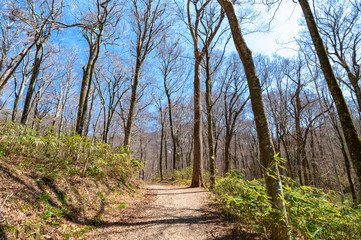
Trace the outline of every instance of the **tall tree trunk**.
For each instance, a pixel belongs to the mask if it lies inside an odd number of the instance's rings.
[[[339,140],[341,146],[341,150],[344,158],[345,166],[348,180],[350,187],[352,198],[354,203],[356,204],[357,202],[357,198],[355,189],[354,184],[352,179],[351,170],[351,165],[347,154],[347,150],[341,133],[338,126],[336,122],[331,118],[334,128],[336,131],[338,140]]]
[[[95,88],[92,93],[92,96],[90,102],[90,107],[88,112],[87,109],[87,103],[83,106],[85,106],[85,112],[83,113],[87,114],[85,116],[84,124],[83,135],[87,136],[89,132],[90,123],[92,115],[93,105],[94,107],[94,101],[96,97],[95,94]],[[89,97],[85,98],[88,99],[88,98]],[[90,89],[90,86],[89,87]],[[95,135],[95,132],[94,133]]]
[[[164,144],[165,160],[165,170],[166,178],[168,178],[168,148],[167,133],[165,130],[164,137]]]
[[[88,109],[88,103],[92,85],[92,81],[96,62],[99,56],[99,51],[97,51],[94,57],[94,59],[89,59],[87,68],[83,72],[83,79],[82,84],[79,101],[78,115],[77,117],[76,132],[80,135],[87,135],[87,131],[88,132],[85,128],[87,128],[86,124]]]
[[[32,47],[36,45],[36,41],[35,41],[27,48],[22,50],[18,55],[11,59],[13,60],[8,64],[7,68],[1,76],[0,79],[0,91],[2,90],[7,83],[10,78],[14,73],[24,58],[28,53],[31,49]]]
[[[193,152],[193,173],[192,178],[191,187],[204,187],[203,172],[203,154],[202,131],[202,122],[201,89],[201,70],[200,66],[202,59],[199,55],[198,50],[195,50],[194,81],[194,128],[193,137],[194,141],[193,143],[194,147]]]
[[[248,47],[244,39],[239,22],[236,15],[234,7],[231,1],[227,0],[217,0],[226,12],[236,48],[244,66],[246,76],[250,93],[252,109],[254,114],[259,144],[260,154],[260,159],[264,169],[270,172],[270,174],[275,175],[275,178],[265,175],[266,187],[268,195],[270,196],[273,209],[277,210],[276,215],[282,215],[282,217],[277,216],[271,230],[272,239],[277,240],[291,239],[291,234],[288,222],[287,213],[283,199],[283,195],[282,184],[279,175],[278,167],[274,159],[275,153],[272,139],[262,95],[262,91],[259,79],[257,75],[251,52]]]
[[[94,49],[91,49],[90,52],[89,57],[86,68],[84,69],[83,70],[83,75],[81,88],[80,93],[78,108],[77,118],[76,125],[76,129],[75,131],[80,135],[84,134],[83,133],[84,124],[85,120],[86,112],[85,103],[89,102],[88,101],[87,95],[89,86],[91,86],[91,83],[92,79],[90,78],[92,69],[92,65],[96,63],[94,63],[94,58],[96,53]]]
[[[123,142],[124,147],[125,147],[129,148],[131,143],[131,138],[133,126],[134,125],[135,111],[137,99],[137,93],[139,82],[141,68],[142,62],[138,59],[136,63],[135,71],[132,85],[132,89],[130,106],[127,118],[126,126],[124,130],[125,135],[124,138],[124,144]]]
[[[164,179],[163,176],[163,148],[164,132],[164,124],[163,119],[162,119],[161,126],[161,138],[160,147],[159,164],[159,170],[161,181]],[[164,118],[162,116],[161,116],[161,118]],[[160,114],[162,115],[162,113]]]
[[[231,168],[231,162],[230,153],[231,141],[232,137],[230,133],[229,126],[226,126],[225,144],[224,149],[224,160],[225,164],[224,173],[226,173],[230,172]]]
[[[177,137],[175,133],[173,117],[172,112],[172,108],[171,97],[168,89],[166,85],[166,75],[164,78],[164,85],[168,103],[168,109],[170,128],[171,132],[172,144],[172,151],[173,169],[176,170],[177,168],[177,163],[179,162],[178,158],[179,158],[178,150]]]
[[[19,91],[18,93],[15,92],[15,97],[13,107],[12,116],[11,121],[15,122],[16,120],[17,113],[20,99],[22,95],[25,88],[25,86],[26,80],[24,75],[20,86]],[[16,92],[16,83],[15,85],[15,90]]]
[[[309,4],[307,0],[299,0],[311,37],[319,59],[323,73],[330,91],[333,99],[335,103],[345,138],[346,142],[350,155],[353,164],[358,178],[358,181],[361,185],[361,140],[358,134],[355,126],[350,112],[346,102],[341,89],[338,83],[329,60],[328,56],[321,37],[318,30],[312,11]],[[359,199],[361,199],[361,190],[359,194],[360,195]]]
[[[33,65],[32,73],[26,96],[22,115],[21,120],[21,124],[26,124],[30,110],[30,106],[31,104],[32,98],[37,80],[38,75],[40,71],[40,67],[43,57],[43,51],[44,43],[40,42],[42,43],[36,44],[36,48],[35,57]]]
[[[209,71],[208,54],[208,50],[206,53],[207,62],[206,69],[206,82],[205,80],[206,86],[206,104],[207,118],[208,148],[209,160],[210,182],[210,189],[214,189],[213,188],[215,184],[215,168],[216,170],[215,161],[215,152],[214,143],[213,116],[213,105],[211,97],[212,97],[211,90],[211,80]]]

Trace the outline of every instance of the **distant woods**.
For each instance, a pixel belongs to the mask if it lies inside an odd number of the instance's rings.
[[[117,147],[122,145],[132,150],[147,165],[142,177],[147,179],[156,174],[165,179],[172,170],[193,166],[193,186],[205,186],[205,177],[209,178],[210,189],[214,186],[216,177],[238,169],[246,179],[261,178],[271,169],[277,176],[275,181],[266,177],[267,186],[277,188],[267,190],[276,208],[282,208],[282,203],[277,196],[281,193],[279,175],[290,177],[302,185],[308,185],[340,191],[342,199],[349,194],[355,203],[361,202],[361,142],[360,138],[361,120],[361,6],[358,0],[330,1],[310,5],[307,0],[296,1],[294,7],[302,10],[301,31],[295,40],[297,48],[286,57],[275,55],[271,57],[258,54],[247,46],[248,18],[253,20],[252,29],[261,29],[256,12],[262,10],[260,5],[249,2],[224,0],[171,1],[153,0],[129,1],[101,0],[78,1],[56,0],[9,0],[2,5],[0,19],[0,60],[1,120],[18,122],[40,130],[53,126],[56,134],[71,130]],[[274,156],[277,152],[285,160],[281,168],[275,167]],[[264,5],[277,15],[278,1]],[[277,229],[287,235],[287,220],[283,229]],[[233,45],[237,51],[232,53]]]

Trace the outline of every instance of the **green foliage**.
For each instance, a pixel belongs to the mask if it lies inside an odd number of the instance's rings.
[[[52,128],[49,128],[43,133],[19,124],[13,122],[9,122],[0,126],[0,156],[17,155],[27,157],[24,161],[20,163],[20,167],[27,168],[31,167],[35,169],[37,173],[50,179],[55,179],[57,176],[66,174],[88,176],[93,177],[98,179],[108,177],[118,180],[124,184],[137,173],[139,169],[143,168],[141,161],[132,157],[132,152],[122,148],[113,149],[109,145],[99,141],[94,141],[88,137],[78,135],[72,132],[59,134],[55,133]]]
[[[93,221],[98,222],[99,222],[103,220],[103,216],[101,215],[96,215],[93,217]]]
[[[43,213],[42,216],[43,220],[49,222],[54,225],[60,225],[62,217],[71,213],[70,212],[67,208],[62,207],[58,208],[53,208],[48,201],[47,203],[46,201],[46,209]]]
[[[284,178],[284,195],[290,223],[293,233],[293,237],[304,239],[360,239],[361,219],[361,213],[360,209],[355,209],[345,205],[339,205],[332,202],[334,192],[326,193],[319,189],[307,186],[299,186],[288,178]],[[220,201],[225,216],[236,220],[243,224],[251,225],[255,231],[267,235],[274,221],[270,202],[265,190],[264,183],[258,180],[247,181],[242,179],[240,174],[236,172],[232,172],[217,182],[214,192]]]
[[[40,203],[41,202],[48,202],[49,198],[50,200],[49,194],[39,193],[38,195]]]
[[[193,168],[191,167],[187,167],[180,170],[173,170],[169,175],[169,176],[172,180],[174,183],[189,184],[191,180],[193,171]]]
[[[64,191],[58,190],[56,192],[58,199],[62,204],[66,205],[67,203],[67,195]]]
[[[125,208],[126,207],[126,203],[124,202],[122,203],[120,203],[117,208],[120,210]]]
[[[50,230],[69,239],[81,237],[86,232],[93,230],[87,226],[81,230],[72,229],[71,219],[81,221],[85,218],[101,221],[102,215],[94,215],[87,209],[97,209],[99,201],[92,201],[97,197],[101,198],[101,204],[111,205],[107,199],[119,197],[123,189],[130,190],[135,182],[139,171],[143,166],[141,161],[132,157],[132,152],[122,148],[111,148],[108,144],[72,133],[55,133],[53,128],[49,128],[41,132],[12,122],[0,125],[0,160],[4,167],[24,182],[29,181],[36,191],[35,199],[32,198],[33,193],[24,192],[32,196],[21,198],[25,201],[29,200],[29,203],[16,205],[18,212],[22,212],[27,220],[19,224],[9,225],[3,229],[10,239],[39,239]],[[125,207],[125,203],[119,205],[119,209]],[[127,186],[122,189],[121,184]],[[85,183],[86,189],[82,191]]]

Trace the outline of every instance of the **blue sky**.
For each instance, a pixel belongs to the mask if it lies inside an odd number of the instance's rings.
[[[275,14],[271,25],[271,29],[268,32],[252,33],[245,36],[247,42],[252,52],[257,53],[261,53],[265,55],[272,56],[273,54],[277,54],[286,57],[292,56],[296,54],[296,45],[293,40],[298,34],[301,27],[299,25],[299,20],[302,16],[302,13],[299,4],[292,1],[282,1],[281,5]],[[274,13],[274,9],[267,13],[263,10],[261,15],[258,17],[260,21],[269,21]]]

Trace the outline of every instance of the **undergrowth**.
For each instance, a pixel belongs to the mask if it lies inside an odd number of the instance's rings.
[[[23,156],[27,157],[21,163],[22,168],[33,168],[36,172],[45,177],[53,179],[60,175],[66,174],[83,176],[90,176],[96,178],[115,178],[124,183],[129,179],[131,179],[136,171],[143,167],[139,160],[132,158],[131,152],[123,148],[114,149],[104,142],[98,141],[94,141],[88,137],[75,134],[73,132],[58,134],[51,128],[42,133],[31,128],[12,122],[0,126],[0,152],[2,156]]]
[[[361,205],[353,208],[346,203],[343,205],[332,202],[336,193],[332,191],[326,193],[320,189],[308,186],[300,186],[289,178],[283,177],[283,186],[285,201],[293,238],[298,239],[361,239]],[[251,226],[256,233],[262,234],[265,238],[269,237],[270,228],[274,222],[271,205],[267,196],[263,180],[254,180],[250,181],[242,179],[242,175],[237,171],[234,171],[218,181],[213,191],[218,199],[225,216],[230,220],[234,220],[243,225]]]
[[[138,171],[144,167],[139,160],[132,157],[132,153],[122,148],[113,148],[100,141],[93,141],[90,137],[80,136],[72,132],[57,134],[52,127],[40,132],[20,124],[10,122],[0,126],[0,170],[1,188],[5,189],[1,197],[0,222],[0,240],[3,234],[7,234],[5,239],[41,239],[45,236],[55,239],[61,238],[66,239],[82,237],[85,233],[95,228],[103,219],[103,214],[109,211],[116,211],[125,207],[125,203],[121,196],[127,192],[134,193],[133,187],[137,182]]]

